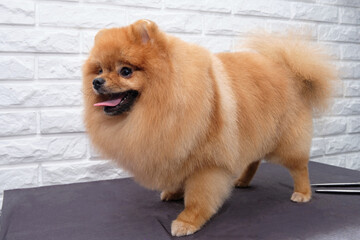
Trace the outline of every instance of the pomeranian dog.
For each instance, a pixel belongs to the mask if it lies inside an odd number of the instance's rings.
[[[267,33],[256,34],[249,38],[246,46],[252,51],[213,54],[199,46],[182,41],[159,30],[156,24],[148,20],[140,20],[127,27],[101,30],[95,37],[95,43],[83,68],[83,87],[85,110],[85,124],[92,143],[105,157],[112,159],[134,176],[135,180],[145,187],[162,191],[160,200],[167,201],[184,198],[185,208],[172,223],[171,232],[174,236],[189,235],[199,230],[217,211],[230,194],[234,186],[243,187],[248,186],[262,159],[285,166],[290,172],[294,181],[294,191],[290,199],[295,202],[308,202],[311,197],[308,170],[308,165],[312,134],[312,118],[314,111],[325,108],[331,87],[330,80],[336,78],[334,67],[329,64],[327,58],[315,47],[289,36],[277,37]]]

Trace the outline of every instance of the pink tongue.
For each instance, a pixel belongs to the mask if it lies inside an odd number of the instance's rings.
[[[117,105],[121,102],[122,98],[117,99],[98,103],[94,104],[94,106],[112,106],[112,107]]]

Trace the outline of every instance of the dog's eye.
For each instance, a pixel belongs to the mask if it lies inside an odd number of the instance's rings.
[[[102,74],[103,72],[104,71],[100,68],[98,71],[98,75]]]
[[[122,77],[127,78],[131,77],[132,73],[132,69],[128,67],[122,67],[119,72]]]

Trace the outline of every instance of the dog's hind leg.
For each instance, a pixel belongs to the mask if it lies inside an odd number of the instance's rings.
[[[296,121],[292,123],[292,127],[287,130],[280,139],[277,147],[273,153],[269,154],[269,161],[272,162],[278,163],[284,166],[289,170],[294,182],[294,191],[290,199],[295,202],[308,202],[311,198],[311,190],[308,169],[308,165],[310,153],[312,133],[312,120],[310,111],[303,111],[303,115],[298,115]]]
[[[298,161],[304,163],[294,166],[288,167],[289,171],[293,178],[294,182],[294,191],[291,197],[291,201],[296,202],[308,202],[311,198],[311,191],[309,178],[308,169],[307,159],[303,159],[303,160]]]
[[[235,187],[248,187],[251,181],[257,170],[260,163],[260,160],[259,160],[250,164],[249,164],[240,177],[236,180],[235,185]]]

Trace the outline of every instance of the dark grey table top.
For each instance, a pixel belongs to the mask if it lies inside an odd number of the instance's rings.
[[[5,191],[2,212],[0,239],[13,240],[94,240],[137,239],[146,240],[177,239],[170,236],[170,229],[171,222],[184,207],[182,201],[168,202],[160,202],[159,193],[142,188],[130,179],[111,180]],[[234,189],[233,194],[216,215],[196,234],[178,239],[327,239],[360,239],[360,195],[318,194],[314,193],[311,202],[305,204],[291,203],[290,198],[292,191],[292,180],[286,169],[280,166],[262,163],[249,189]],[[354,182],[360,180],[360,172],[316,163],[310,163],[310,178],[313,183],[324,182]]]

